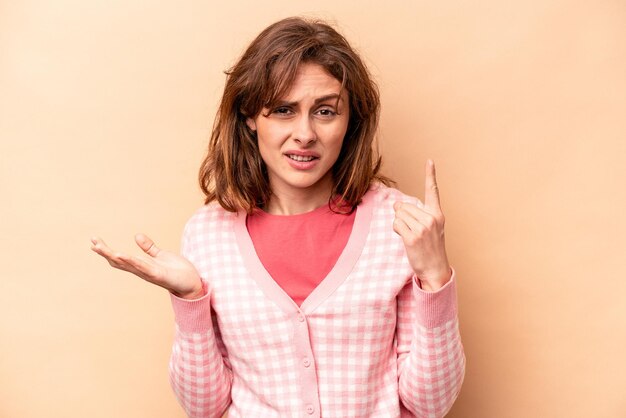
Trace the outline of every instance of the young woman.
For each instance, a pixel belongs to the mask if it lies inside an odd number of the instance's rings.
[[[464,375],[465,359],[458,329],[455,278],[445,252],[443,216],[432,162],[426,164],[426,188],[424,204],[388,186],[388,181],[378,173],[380,161],[372,149],[380,112],[378,91],[360,58],[340,34],[323,22],[289,18],[269,26],[254,40],[234,67],[230,70],[206,158],[200,171],[200,182],[207,199],[186,224],[182,240],[182,257],[159,248],[146,235],[138,234],[135,241],[150,258],[141,258],[112,251],[100,238],[92,238],[92,249],[114,266],[170,290],[177,328],[170,364],[170,380],[177,398],[190,417],[219,417],[228,409],[230,417],[437,417],[445,415],[457,397]]]

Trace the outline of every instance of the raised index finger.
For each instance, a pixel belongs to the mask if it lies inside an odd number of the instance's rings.
[[[433,160],[428,159],[426,165],[425,188],[425,207],[433,209],[437,211],[441,211],[439,194],[439,190],[437,185],[436,178],[435,165]]]

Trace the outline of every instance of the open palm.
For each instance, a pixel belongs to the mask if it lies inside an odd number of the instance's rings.
[[[203,296],[202,282],[198,273],[193,264],[180,255],[157,247],[152,240],[143,234],[137,234],[134,239],[138,245],[150,258],[143,258],[114,251],[99,237],[92,237],[92,250],[106,259],[112,267],[132,273],[141,278],[164,288],[177,296],[188,299],[194,299]]]

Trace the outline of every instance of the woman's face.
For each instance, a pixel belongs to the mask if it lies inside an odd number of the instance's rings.
[[[272,193],[278,196],[300,196],[304,193],[312,193],[327,199],[332,188],[332,176],[331,169],[338,158],[349,121],[349,109],[348,96],[345,90],[341,93],[341,83],[318,64],[305,63],[300,66],[294,82],[286,96],[282,98],[273,109],[264,108],[256,117],[247,119],[248,126],[257,132],[258,144],[261,156],[266,165]]]

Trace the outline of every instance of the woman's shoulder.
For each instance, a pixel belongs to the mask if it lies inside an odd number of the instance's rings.
[[[217,228],[231,223],[239,214],[228,211],[221,207],[218,202],[214,201],[204,204],[195,210],[187,221],[185,227],[186,230],[195,230],[199,229],[206,230],[213,230]]]

